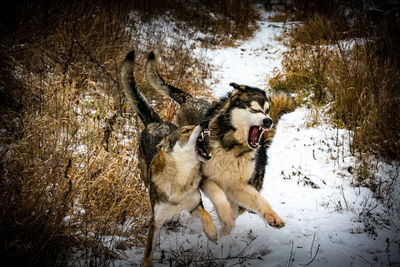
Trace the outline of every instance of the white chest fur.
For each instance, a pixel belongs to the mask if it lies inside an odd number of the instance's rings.
[[[231,187],[239,186],[244,183],[247,184],[251,177],[255,162],[254,159],[255,154],[255,150],[244,154],[238,157],[234,150],[227,151],[220,147],[216,147],[218,148],[213,149],[213,155],[211,159],[207,162],[203,164],[203,172],[207,178],[213,180],[217,184],[223,189],[235,189]]]
[[[185,199],[188,194],[192,194],[193,192],[198,190],[200,180],[199,169],[199,162],[197,161],[191,160],[183,154],[177,157],[172,154],[165,154],[165,163],[163,171],[152,177],[153,181],[159,191],[166,193],[164,194],[168,197],[168,201],[174,203],[178,203]]]

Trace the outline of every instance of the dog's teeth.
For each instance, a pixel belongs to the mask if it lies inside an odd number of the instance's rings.
[[[198,141],[200,141],[200,142],[204,140],[204,134],[205,133],[201,132],[199,138],[198,136]]]

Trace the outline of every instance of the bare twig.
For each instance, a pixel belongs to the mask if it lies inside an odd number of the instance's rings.
[[[238,256],[242,256],[244,251],[247,250],[247,249],[252,243],[255,239],[256,238],[252,239],[240,252],[236,255]]]
[[[349,206],[347,201],[345,197],[344,190],[343,186],[342,185],[340,188],[343,198],[344,202],[346,206],[346,210],[349,211]]]
[[[287,267],[291,267],[293,265],[294,259],[294,253],[293,251],[294,243],[295,242],[291,241],[292,245],[291,243],[291,249],[288,262]]]
[[[352,264],[355,260],[357,256],[358,257],[363,260],[363,261],[371,266],[375,266],[368,261],[368,260],[363,257],[359,255],[354,255],[356,256],[352,256],[353,261]]]
[[[217,258],[213,258],[203,259],[195,260],[192,262],[206,262],[218,260],[232,260],[236,259],[245,260],[263,260],[260,258],[255,256],[249,255],[251,256],[236,256],[226,257],[222,258],[222,257]]]
[[[64,178],[68,179],[68,173],[72,165],[72,160],[73,159],[69,158],[68,163],[65,169],[64,174]]]
[[[387,245],[385,250],[387,254],[387,258],[389,266],[392,266],[391,256],[390,245],[390,241],[388,237],[386,240]]]
[[[315,239],[316,234],[314,233],[312,242],[310,252],[310,258],[312,258],[312,253],[313,255],[312,250],[313,252],[313,247]]]
[[[310,262],[306,263],[305,266],[307,266],[312,263],[315,259],[319,251],[320,245],[321,244],[318,244],[316,252],[313,258],[312,258]]]

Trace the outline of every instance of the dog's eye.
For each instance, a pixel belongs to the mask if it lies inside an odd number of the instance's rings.
[[[189,133],[190,131],[190,129],[186,129],[182,131],[182,134]]]
[[[250,112],[255,113],[262,113],[262,111],[260,110],[251,108],[250,111]]]

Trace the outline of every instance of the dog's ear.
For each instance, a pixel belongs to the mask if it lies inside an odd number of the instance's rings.
[[[168,136],[164,138],[160,141],[160,143],[156,145],[157,150],[162,151],[166,151],[169,144]]]
[[[231,82],[233,83],[228,84],[234,88],[234,89],[239,90],[241,91],[246,90],[247,87],[244,85],[239,85],[235,83]]]
[[[239,85],[235,83],[231,82],[233,83],[228,84],[234,88],[234,89],[231,95],[231,101],[235,99],[237,95],[246,90],[247,88],[247,86],[243,85]]]

